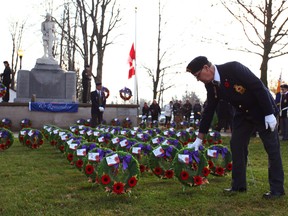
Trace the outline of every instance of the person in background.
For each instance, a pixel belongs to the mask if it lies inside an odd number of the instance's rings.
[[[190,120],[192,109],[192,105],[189,100],[186,100],[185,104],[183,106],[183,114],[185,118],[186,121],[190,122]]]
[[[174,120],[177,126],[179,126],[179,125],[182,120],[182,110],[181,110],[182,108],[180,102],[177,100],[176,100],[173,105],[173,110]]]
[[[280,86],[281,90],[281,94],[280,109],[280,126],[281,132],[283,137],[282,138],[283,141],[288,140],[288,115],[287,117],[288,111],[287,113],[288,105],[288,85],[286,84],[284,84]]]
[[[201,118],[202,107],[199,101],[200,100],[197,100],[193,107],[194,121],[198,120],[199,122]]]
[[[2,80],[2,83],[5,85],[6,89],[6,93],[2,98],[3,101],[1,102],[9,102],[10,96],[9,89],[10,91],[11,77],[12,71],[11,71],[8,61],[5,61],[3,62],[5,67],[4,72],[0,75]]]
[[[144,102],[144,104],[142,108],[142,120],[143,122],[147,122],[149,115],[150,109],[147,103],[148,102]]]
[[[165,127],[169,127],[171,122],[172,115],[173,109],[173,102],[171,101],[170,100],[169,104],[165,105],[164,109],[165,121]]]
[[[88,97],[91,90],[91,77],[92,75],[90,65],[86,65],[85,68],[82,73],[82,85],[83,89],[82,96],[82,101],[83,103],[87,103],[89,98],[90,97]]]
[[[149,109],[151,114],[152,120],[152,122],[158,121],[158,117],[160,113],[161,115],[161,110],[159,105],[156,100],[155,98],[152,103],[153,104],[151,104]]]
[[[97,84],[96,82],[96,90],[91,92],[91,99],[92,103],[91,108],[91,127],[95,127],[100,124],[101,124],[103,120],[103,116],[106,104],[106,100],[105,93],[102,89],[102,83],[98,82]]]
[[[285,195],[284,186],[284,174],[281,156],[280,145],[278,133],[276,116],[278,115],[278,110],[274,100],[269,91],[255,74],[251,72],[249,68],[238,62],[234,61],[219,65],[214,65],[204,56],[198,56],[191,61],[187,66],[186,71],[191,73],[196,79],[204,83],[207,93],[207,105],[204,110],[202,118],[200,122],[199,132],[195,141],[191,146],[197,150],[202,145],[202,141],[209,128],[218,103],[220,99],[225,100],[235,107],[235,114],[233,120],[233,128],[230,143],[230,147],[232,154],[232,159],[233,163],[231,188],[224,189],[225,194],[234,194],[238,192],[246,192],[247,188],[246,172],[248,155],[248,146],[251,134],[255,128],[258,132],[268,156],[268,175],[270,188],[269,192],[263,194],[263,199],[272,199],[279,198]]]

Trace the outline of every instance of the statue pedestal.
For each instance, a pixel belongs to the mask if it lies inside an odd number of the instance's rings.
[[[32,97],[33,96],[37,102],[75,102],[76,88],[76,75],[74,71],[65,71],[61,69],[56,60],[48,58],[41,58],[37,59],[35,67],[31,71],[25,70],[19,70],[17,78],[17,92],[15,102],[30,102]]]

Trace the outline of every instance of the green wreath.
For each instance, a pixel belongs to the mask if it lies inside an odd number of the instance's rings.
[[[25,118],[20,121],[20,125],[21,129],[24,128],[30,128],[32,125],[32,123],[30,119]]]
[[[79,145],[81,145],[82,139],[82,137],[72,136],[74,137],[70,137],[67,141],[66,139],[64,149],[64,154],[67,159],[70,163],[72,165],[74,164],[73,160],[74,156],[74,152],[75,152]]]
[[[0,97],[4,97],[6,93],[7,89],[5,85],[4,84],[0,82]]]
[[[206,135],[206,138],[207,142],[211,145],[219,144],[223,144],[222,143],[221,133],[217,131],[210,131],[212,132],[208,132]]]
[[[123,119],[122,124],[123,128],[131,128],[132,126],[132,122],[129,117],[125,117],[127,118]]]
[[[135,144],[130,148],[130,153],[136,158],[139,163],[140,172],[142,173],[150,171],[149,170],[149,156],[153,149],[151,145],[147,143],[143,142],[139,142]]]
[[[12,132],[8,129],[4,128],[0,128],[0,152],[5,150],[11,147],[14,141],[14,136]]]
[[[130,100],[130,99],[132,96],[132,92],[129,88],[125,87],[123,89],[119,90],[120,97],[125,101]]]
[[[12,126],[12,121],[11,120],[7,118],[3,118],[0,123],[0,127],[2,127],[10,130],[10,129]]]
[[[32,149],[37,149],[41,146],[43,145],[44,141],[44,137],[41,131],[37,129],[27,128],[26,128],[25,133],[26,132],[23,138],[23,145]]]
[[[208,176],[210,172],[205,154],[201,151],[196,151],[192,148],[183,148],[178,152],[173,161],[173,165],[175,173],[175,175],[182,184],[186,186],[196,186],[208,183],[207,176]]]
[[[149,164],[150,168],[154,174],[158,177],[162,179],[169,179],[174,177],[174,170],[172,164],[172,162],[174,158],[178,151],[174,146],[170,145],[160,145],[156,147],[155,147],[149,157]]]
[[[78,170],[81,171],[82,171],[84,163],[83,161],[83,157],[84,159],[90,151],[99,146],[97,143],[93,142],[82,142],[73,153],[73,163]]]
[[[222,145],[214,145],[209,147],[205,150],[205,154],[207,158],[209,166],[210,171],[211,169],[211,174],[218,176],[223,176],[225,175],[232,170],[232,157],[231,153],[228,148]]]
[[[104,187],[106,192],[117,194],[121,194],[130,193],[132,189],[137,185],[139,178],[140,173],[138,161],[129,153],[124,152],[120,151],[116,151],[116,152],[109,154],[100,162],[98,170],[99,180],[100,185]]]
[[[95,148],[94,148],[88,152],[87,156],[82,158],[83,162],[83,168],[82,170],[86,177],[88,177],[89,182],[95,183],[99,183],[98,174],[98,168],[99,164],[106,156],[107,155],[112,153],[113,152],[112,150],[108,148],[103,148],[97,147]]]

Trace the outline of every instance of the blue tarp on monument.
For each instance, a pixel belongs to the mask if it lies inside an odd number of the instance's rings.
[[[29,102],[29,111],[33,111],[48,112],[78,112],[78,103],[56,103],[38,102]]]

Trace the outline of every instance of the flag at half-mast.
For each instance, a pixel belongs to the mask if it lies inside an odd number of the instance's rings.
[[[276,92],[276,95],[275,102],[278,107],[280,107],[281,99],[281,86],[280,88],[281,84],[281,73],[280,76],[278,80]]]
[[[136,55],[134,47],[134,43],[132,43],[132,47],[131,47],[128,60],[129,66],[129,68],[128,79],[132,78],[133,74],[134,76],[135,74],[134,60],[136,60]]]

